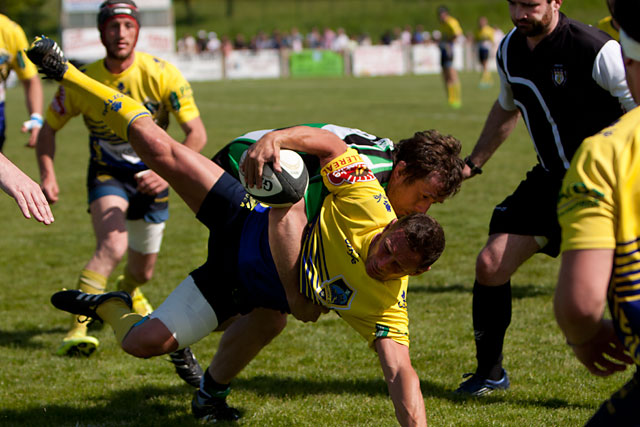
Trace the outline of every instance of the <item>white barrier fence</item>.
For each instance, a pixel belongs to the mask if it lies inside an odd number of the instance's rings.
[[[289,53],[273,49],[265,49],[260,51],[234,50],[225,58],[220,54],[184,55],[176,54],[163,56],[178,67],[188,81],[207,81],[227,79],[266,79],[287,77],[291,75],[289,67]],[[404,46],[391,45],[359,46],[352,51],[343,53],[344,65],[343,74],[359,77],[415,74],[416,75],[441,73],[440,50],[436,44],[424,44],[420,45]],[[479,66],[475,46],[467,41],[454,45],[454,67],[460,70],[476,70]],[[489,62],[491,68],[495,70],[495,53],[492,53]]]

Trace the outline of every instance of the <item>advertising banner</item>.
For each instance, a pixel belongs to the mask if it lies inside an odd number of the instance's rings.
[[[317,77],[340,76],[344,75],[344,60],[342,54],[328,50],[306,49],[300,52],[291,52],[289,59],[290,73],[291,77]]]

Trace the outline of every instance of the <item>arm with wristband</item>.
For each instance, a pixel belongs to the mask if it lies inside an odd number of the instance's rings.
[[[43,94],[41,82],[37,74],[29,79],[21,81],[24,88],[27,107],[30,114],[29,120],[25,121],[22,125],[21,131],[24,133],[30,132],[29,139],[26,146],[31,148],[35,148],[38,135],[43,123],[42,109],[43,99]]]

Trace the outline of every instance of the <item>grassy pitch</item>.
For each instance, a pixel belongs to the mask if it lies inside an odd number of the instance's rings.
[[[87,134],[79,117],[58,133],[56,160],[61,199],[54,207],[56,222],[48,227],[23,219],[12,199],[0,193],[3,223],[0,250],[0,426],[132,426],[195,425],[189,409],[193,390],[176,377],[166,356],[140,361],[119,350],[109,327],[93,332],[102,344],[90,359],[61,358],[53,354],[69,325],[69,317],[50,306],[50,294],[63,287],[74,288],[80,270],[89,259],[95,244],[86,207],[85,177],[88,154]],[[457,196],[429,211],[443,224],[447,238],[447,250],[431,271],[411,281],[408,298],[411,326],[411,358],[421,379],[429,423],[434,426],[487,425],[582,425],[604,399],[632,375],[628,372],[606,379],[591,377],[568,350],[552,316],[552,300],[559,261],[536,255],[513,278],[513,319],[505,344],[505,366],[511,376],[511,391],[465,401],[452,395],[464,373],[475,369],[471,311],[471,294],[476,254],[484,244],[492,208],[513,190],[536,159],[525,128],[521,124],[485,167],[485,173],[465,183]],[[210,140],[203,154],[210,155],[229,140],[246,131],[309,122],[326,122],[355,127],[396,141],[424,129],[434,128],[457,137],[463,142],[463,155],[473,148],[498,89],[478,90],[479,74],[463,74],[463,108],[454,111],[447,107],[440,76],[213,82],[193,85]],[[291,320],[285,330],[236,379],[228,402],[243,411],[242,426],[389,426],[397,425],[377,358],[362,339],[333,313],[310,325]],[[155,306],[193,269],[206,259],[206,232],[174,192],[171,197],[171,212],[155,276],[143,291]],[[34,178],[38,177],[34,151],[23,147],[26,140],[18,131],[26,116],[22,89],[15,88],[8,91],[8,138],[4,153]],[[192,347],[205,367],[218,346],[219,334],[213,334]],[[47,83],[45,98],[50,101],[55,86]],[[170,133],[180,139],[180,131],[174,122]],[[111,290],[122,264],[108,283]]]

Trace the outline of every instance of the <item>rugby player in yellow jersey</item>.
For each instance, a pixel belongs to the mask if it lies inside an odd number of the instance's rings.
[[[6,81],[11,71],[15,72],[24,89],[26,104],[30,117],[22,126],[22,132],[29,132],[30,136],[26,146],[34,147],[43,121],[42,116],[42,109],[43,97],[42,86],[35,67],[22,52],[29,46],[23,29],[5,15],[0,14],[0,153],[4,145],[6,124],[5,117],[5,99]]]
[[[37,151],[42,187],[50,203],[58,201],[59,191],[54,168],[55,138],[58,131],[74,116],[82,114],[89,133],[90,159],[87,179],[89,208],[97,244],[93,255],[80,274],[78,287],[86,293],[103,293],[108,279],[127,252],[127,261],[123,276],[118,278],[118,288],[126,291],[132,295],[136,312],[145,315],[153,309],[138,288],[151,279],[161,244],[165,222],[168,218],[168,183],[157,174],[149,169],[137,155],[127,140],[112,132],[102,118],[101,111],[93,110],[83,94],[61,86],[50,104],[38,142]],[[106,50],[106,57],[84,67],[85,74],[129,96],[145,106],[157,124],[163,128],[167,128],[170,112],[185,132],[184,146],[199,152],[206,143],[206,133],[189,84],[172,64],[143,52],[134,51],[139,31],[138,9],[132,0],[109,0],[101,4],[97,19],[102,42]],[[86,324],[78,323],[74,317],[72,327],[57,351],[58,355],[91,354],[99,344],[97,338],[87,335]],[[185,358],[189,359],[190,355],[171,355],[177,369],[182,369]],[[192,385],[197,385],[199,372],[180,371],[183,375],[193,376]],[[192,368],[198,371],[197,363],[190,361]]]
[[[439,45],[441,56],[441,64],[443,77],[449,105],[456,110],[462,106],[461,92],[461,85],[457,71],[454,66],[454,41],[463,35],[462,29],[457,19],[450,15],[447,6],[438,6],[437,13],[440,24],[441,39]]]
[[[604,403],[585,425],[590,426],[637,426],[640,422],[638,403],[640,399],[640,271],[640,127],[640,108],[637,107],[621,117],[617,122],[584,141],[574,156],[564,179],[558,203],[558,217],[562,230],[562,259],[554,303],[556,319],[576,357],[593,375],[606,376],[625,370],[628,364],[635,365],[635,372],[630,380]],[[640,32],[637,22],[640,6],[636,0],[615,0],[613,15],[621,27],[620,38],[628,86],[636,102],[640,102]],[[607,303],[611,317],[606,319],[604,313]]]
[[[478,27],[474,33],[474,41],[476,45],[478,53],[478,59],[481,65],[482,73],[479,88],[488,88],[493,84],[491,74],[488,68],[488,61],[489,55],[494,45],[494,40],[495,32],[494,28],[489,25],[488,20],[485,16],[478,17]]]
[[[169,352],[200,339],[235,316],[260,306],[288,311],[290,295],[302,292],[329,309],[335,310],[364,337],[378,355],[400,425],[426,425],[426,415],[418,377],[411,365],[408,347],[408,320],[406,302],[407,274],[422,274],[438,258],[444,247],[444,234],[437,222],[425,214],[411,214],[397,221],[383,189],[358,153],[344,144],[308,145],[303,150],[319,157],[324,183],[332,193],[325,199],[319,216],[306,235],[301,261],[302,289],[285,289],[277,276],[278,253],[269,251],[267,228],[270,210],[249,197],[239,183],[213,162],[177,143],[150,119],[149,113],[130,98],[92,80],[69,64],[52,40],[36,39],[28,55],[45,73],[73,90],[82,91],[94,108],[104,112],[104,122],[119,135],[127,138],[145,162],[167,180],[210,231],[209,257],[205,264],[192,272],[156,311],[146,317],[131,312],[131,299],[125,291],[93,295],[74,290],[57,292],[51,299],[57,308],[105,321],[111,325],[124,350],[138,357],[149,357]],[[196,418],[237,419],[238,413],[230,407],[225,417],[220,418],[219,399],[211,399],[205,376],[192,402],[192,409]],[[292,207],[304,216],[304,205],[299,203]]]

